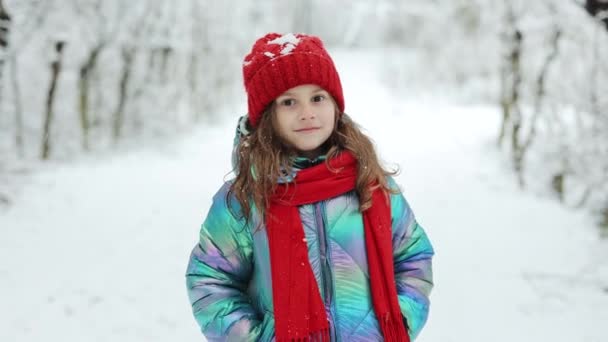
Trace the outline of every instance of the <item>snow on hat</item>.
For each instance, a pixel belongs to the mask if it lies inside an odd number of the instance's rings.
[[[250,53],[245,58],[243,64],[243,75],[245,88],[248,96],[248,110],[250,125],[256,127],[265,108],[276,98],[288,89],[305,84],[316,84],[330,93],[336,102],[340,112],[344,112],[344,101],[341,83],[333,61],[325,49],[321,40],[316,36],[290,33],[283,35],[276,33],[269,33],[255,42]]]

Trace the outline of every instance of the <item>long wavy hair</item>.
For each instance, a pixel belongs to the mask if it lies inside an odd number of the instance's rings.
[[[238,161],[235,172],[236,176],[227,194],[226,200],[232,214],[249,222],[253,208],[252,203],[259,213],[263,214],[268,206],[270,197],[275,190],[280,176],[292,174],[294,160],[298,156],[297,151],[284,141],[278,134],[276,130],[276,106],[273,101],[265,110],[257,127],[249,135],[242,137],[236,148]],[[357,160],[357,176],[355,189],[359,198],[361,213],[370,207],[372,192],[379,188],[388,193],[399,193],[398,189],[389,188],[386,176],[397,174],[398,170],[386,170],[379,161],[372,141],[361,130],[359,126],[346,113],[340,113],[334,103],[336,110],[334,130],[322,147],[326,153],[326,163],[329,168],[329,160],[345,150],[350,151]],[[235,210],[230,199],[234,196],[240,205],[240,211]]]

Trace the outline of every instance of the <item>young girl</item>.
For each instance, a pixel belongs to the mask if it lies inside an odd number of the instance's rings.
[[[243,63],[244,82],[248,98],[248,115],[241,119],[237,129],[233,159],[236,178],[224,184],[213,198],[213,203],[200,231],[200,240],[192,252],[187,272],[187,287],[195,318],[208,341],[409,341],[418,335],[427,318],[432,281],[431,262],[434,250],[390,174],[381,167],[371,142],[344,112],[344,101],[340,80],[332,60],[318,37],[302,34],[281,34],[271,33],[257,40]]]

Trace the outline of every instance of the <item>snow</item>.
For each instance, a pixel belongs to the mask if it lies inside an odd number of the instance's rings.
[[[608,330],[601,326],[608,321],[608,249],[585,210],[569,210],[553,200],[519,190],[502,154],[493,147],[499,121],[498,108],[482,104],[457,104],[441,94],[395,94],[379,80],[382,53],[332,52],[344,86],[347,113],[362,125],[378,145],[380,156],[390,165],[399,164],[401,172],[397,178],[418,219],[425,228],[437,251],[434,263],[435,283],[429,320],[417,342],[480,341],[571,341],[608,342]],[[30,178],[10,207],[0,213],[0,305],[0,341],[203,341],[191,313],[185,289],[184,274],[190,251],[198,239],[198,229],[210,205],[211,197],[229,173],[232,138],[238,115],[232,113],[220,125],[198,128],[195,132],[173,142],[152,144],[111,156],[94,156],[69,164],[50,164]]]
[[[297,45],[300,41],[300,39],[296,37],[293,33],[289,33],[283,35],[268,42],[267,44],[271,45],[269,44],[285,45],[281,51],[281,55],[285,55],[288,54],[295,49]]]

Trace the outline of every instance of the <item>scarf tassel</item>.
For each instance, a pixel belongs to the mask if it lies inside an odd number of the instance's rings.
[[[407,333],[402,321],[396,322],[393,318],[393,316],[388,313],[380,320],[380,326],[383,333],[385,342],[410,342],[409,334]]]

